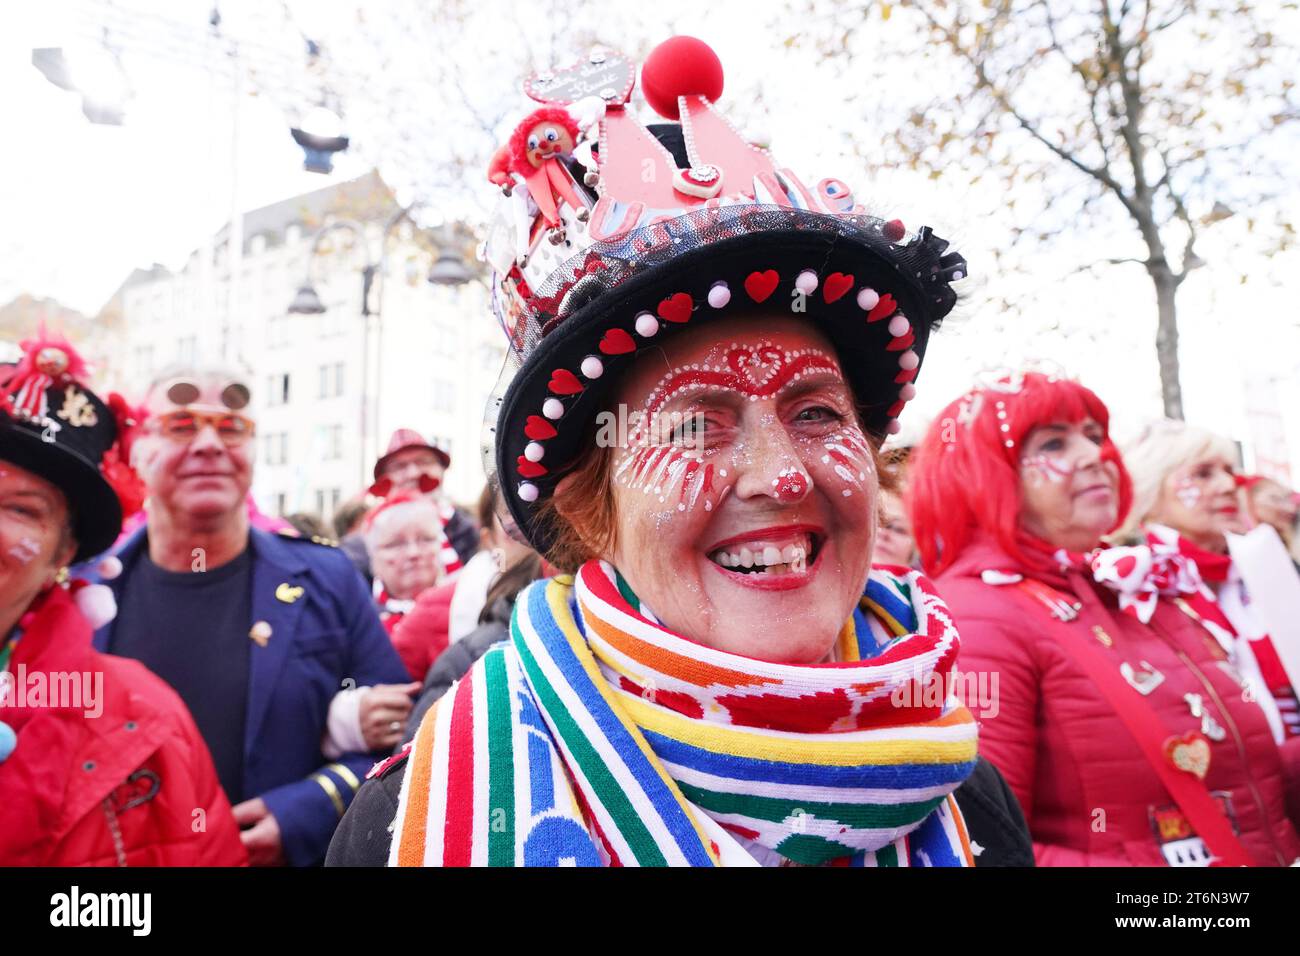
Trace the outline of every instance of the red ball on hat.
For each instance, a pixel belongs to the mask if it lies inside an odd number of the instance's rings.
[[[723,92],[723,71],[721,61],[711,47],[702,41],[693,37],[683,35],[670,38],[657,46],[647,57],[642,67],[641,82],[646,101],[661,116],[674,120],[679,119],[678,96],[701,95],[715,103]]]

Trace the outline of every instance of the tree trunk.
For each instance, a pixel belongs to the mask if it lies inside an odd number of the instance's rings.
[[[1155,287],[1158,310],[1158,323],[1156,339],[1156,347],[1159,366],[1164,413],[1167,418],[1180,420],[1184,418],[1179,376],[1178,335],[1176,300],[1178,281],[1166,264],[1162,262],[1148,268]]]

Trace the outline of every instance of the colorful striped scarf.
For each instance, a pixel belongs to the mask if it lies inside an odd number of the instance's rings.
[[[415,738],[394,823],[389,865],[756,865],[742,842],[758,843],[794,863],[868,866],[971,865],[969,841],[952,792],[975,768],[976,730],[972,715],[949,695],[919,692],[930,681],[947,681],[958,650],[958,635],[946,608],[923,576],[874,569],[862,600],[838,638],[837,662],[808,666],[769,663],[712,649],[673,634],[658,623],[611,566],[593,560],[576,574],[535,583],[519,596],[512,621],[512,640],[492,648],[425,718]]]

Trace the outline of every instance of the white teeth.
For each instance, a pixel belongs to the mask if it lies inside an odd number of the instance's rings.
[[[810,537],[806,536],[801,543],[787,545],[782,548],[771,544],[753,548],[743,546],[736,552],[721,550],[714,552],[711,557],[719,565],[726,568],[763,569],[779,570],[780,573],[791,572],[803,572],[806,568],[806,561],[812,542]]]

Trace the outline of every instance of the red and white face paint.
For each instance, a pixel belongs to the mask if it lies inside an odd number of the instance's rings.
[[[857,420],[853,396],[829,343],[807,323],[789,318],[724,319],[680,333],[659,350],[641,355],[614,395],[635,424],[623,446],[613,451],[612,480],[616,514],[616,546],[610,558],[645,604],[670,628],[711,646],[768,660],[809,663],[824,659],[860,596],[868,573],[874,529],[877,477],[871,447]]]
[[[76,544],[65,539],[64,530],[68,522],[66,499],[60,490],[41,476],[6,461],[0,471],[0,635],[4,635],[17,622],[38,592],[52,582],[60,567],[71,558]]]
[[[1226,533],[1243,531],[1233,463],[1215,454],[1189,463],[1175,470],[1166,478],[1155,508],[1148,518],[1149,522],[1168,526],[1202,547],[1216,551],[1226,550]]]
[[[1079,422],[1053,422],[1034,427],[1019,443],[1023,453],[1019,461],[1021,504],[1020,525],[1027,533],[1053,547],[1082,552],[1095,547],[1103,534],[1113,529],[1119,518],[1119,470],[1117,464],[1102,455],[1107,433],[1099,423],[1090,418]]]

